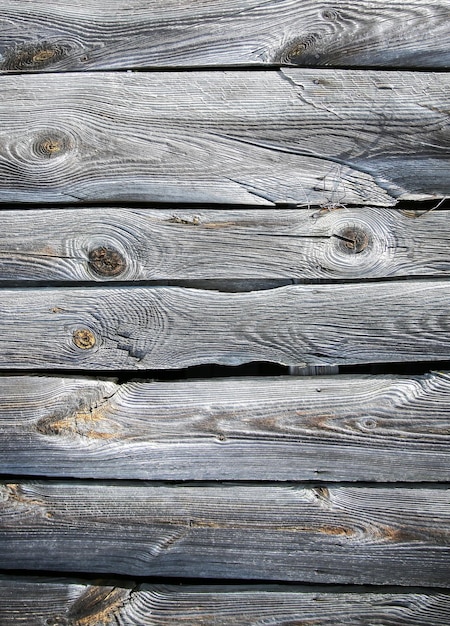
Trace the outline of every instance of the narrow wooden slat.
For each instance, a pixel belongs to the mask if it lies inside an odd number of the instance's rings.
[[[382,626],[398,625],[447,626],[450,618],[450,594],[429,590],[385,590],[376,592],[357,587],[330,591],[329,587],[314,587],[278,585],[192,585],[136,584],[128,582],[100,582],[93,584],[69,579],[27,578],[2,576],[0,580],[0,619],[3,626],[22,624],[31,626],[76,624],[86,626],[110,625],[137,626],[161,626],[165,624],[184,624],[188,626],[228,626],[266,624],[284,626],[288,624],[317,625],[344,624],[348,625],[375,624]]]
[[[432,73],[288,69],[275,71],[118,73],[16,76],[3,76],[0,104],[0,202],[152,201],[226,203],[270,205],[282,203],[331,207],[341,204],[392,206],[399,200],[421,200],[450,196],[449,137],[450,75]]]
[[[0,363],[3,368],[33,369],[37,368],[90,369],[171,369],[211,363],[235,365],[253,361],[267,361],[290,365],[323,365],[448,359],[450,355],[450,339],[448,313],[450,285],[447,280],[306,286],[297,285],[246,293],[230,293],[171,287],[132,287],[17,289],[2,290],[0,309]]]
[[[299,2],[295,0],[206,0],[191,2],[184,0],[141,2],[137,0],[112,0],[106,4],[99,0],[78,0],[69,4],[63,0],[4,0],[0,22],[0,69],[5,72],[11,71],[72,70],[159,66],[157,67],[286,63],[313,65],[336,65],[430,67],[449,67],[450,9],[448,1],[402,0],[322,0],[319,6],[314,0]]]
[[[306,486],[296,483],[283,486],[228,484],[173,484],[129,483],[125,484],[47,482],[5,483],[0,486],[0,567],[10,569],[111,573],[135,576],[176,576],[306,581],[313,582],[447,586],[450,551],[450,491],[444,487],[426,488],[382,487]]]
[[[0,280],[74,281],[137,280],[317,278],[377,278],[397,276],[450,275],[448,244],[450,237],[450,216],[446,210],[418,213],[379,208],[341,208],[337,211],[296,209],[271,211],[258,209],[224,210],[160,210],[129,208],[88,209],[6,210],[1,212],[0,253]]]
[[[414,377],[352,376],[301,378],[252,378],[171,382],[134,382],[118,385],[111,381],[74,378],[32,377],[0,377],[0,473],[91,478],[132,478],[180,480],[314,480],[318,478],[334,481],[445,481],[450,479],[450,377],[446,372]]]

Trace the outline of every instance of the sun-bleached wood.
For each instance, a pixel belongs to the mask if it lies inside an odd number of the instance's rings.
[[[3,76],[0,104],[0,202],[59,203],[141,201],[224,203],[263,205],[285,204],[331,208],[341,205],[393,206],[399,200],[435,199],[450,196],[450,158],[445,147],[449,140],[450,75],[433,73],[292,69],[272,71],[239,71],[126,73],[114,72]]]
[[[221,626],[246,626],[269,623],[274,626],[284,626],[288,623],[323,626],[339,623],[354,626],[365,624],[408,626],[448,626],[450,615],[450,594],[429,590],[388,589],[375,591],[359,587],[336,588],[333,592],[329,587],[272,584],[202,585],[137,584],[131,581],[98,582],[91,584],[81,580],[1,576],[0,581],[0,619],[2,626],[16,626],[23,623],[27,626],[41,626],[45,624],[87,626],[160,626],[179,623],[188,626],[212,625]]]
[[[22,369],[50,368],[95,370],[138,369],[171,369],[203,364],[237,365],[253,361],[266,361],[289,365],[333,365],[361,363],[444,360],[450,358],[450,339],[448,313],[450,282],[443,280],[395,281],[380,283],[325,285],[297,285],[245,293],[231,293],[172,287],[106,287],[82,288],[3,289],[0,307],[0,360],[3,368]]]
[[[234,378],[169,382],[133,382],[117,384],[111,380],[64,377],[0,377],[0,470],[3,474],[111,479],[226,480],[265,480],[392,481],[445,481],[450,479],[450,377],[446,372],[412,377],[378,376],[346,376],[299,378]]]
[[[419,212],[378,208],[342,208],[338,210],[294,209],[271,211],[264,209],[217,210],[203,209],[185,210],[175,205],[172,209],[130,208],[97,208],[22,210],[5,210],[1,212],[0,251],[0,280],[52,281],[165,280],[308,278],[345,279],[402,276],[450,275],[448,244],[450,237],[450,217],[447,211]]]
[[[154,0],[144,3],[140,0],[77,0],[69,3],[64,0],[3,0],[0,21],[0,72],[50,71],[160,67],[289,64],[326,66],[341,65],[445,68],[450,66],[450,6],[448,0],[436,0],[431,3],[424,0],[321,0],[320,4],[311,0],[200,0]]]
[[[112,573],[135,576],[161,576],[282,580],[329,583],[421,585],[444,587],[448,586],[448,564],[450,557],[450,490],[444,487],[435,488],[319,486],[315,487],[294,483],[274,486],[270,484],[160,483],[53,482],[7,482],[0,484],[0,567],[29,570]]]

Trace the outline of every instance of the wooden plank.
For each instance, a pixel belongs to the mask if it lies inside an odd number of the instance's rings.
[[[444,587],[448,585],[450,550],[450,501],[448,488],[309,486],[294,483],[281,486],[207,483],[180,484],[47,482],[5,483],[0,484],[0,567],[4,569],[114,573],[118,575],[293,580],[309,582],[416,585]]]
[[[450,355],[450,337],[448,319],[450,284],[444,280],[328,285],[294,285],[273,289],[244,293],[231,293],[171,287],[125,287],[14,289],[2,290],[0,309],[0,363],[3,368],[26,369],[46,368],[115,370],[120,369],[171,369],[203,364],[237,365],[253,361],[267,361],[290,365],[327,365],[361,363],[446,360]]]
[[[118,385],[112,381],[74,378],[0,376],[0,472],[4,474],[114,479],[223,480],[268,480],[389,481],[445,481],[450,479],[450,376],[446,373],[431,373],[424,376],[404,377],[382,376],[350,376],[303,378],[253,378],[179,381],[175,382],[132,382]]]
[[[100,211],[96,208],[23,210],[5,210],[1,212],[0,253],[0,280],[52,281],[165,280],[309,278],[317,279],[380,278],[396,276],[450,275],[448,244],[450,238],[450,222],[447,210],[418,213],[379,208],[343,208],[331,211],[290,209],[271,211],[266,209],[214,210],[208,209],[184,210],[170,209],[107,208]]]
[[[329,587],[282,585],[193,585],[137,584],[127,581],[86,583],[80,580],[12,577],[2,576],[0,580],[0,619],[3,626],[17,626],[18,622],[30,626],[80,624],[87,626],[109,625],[138,626],[156,626],[179,623],[189,626],[209,625],[222,626],[251,625],[269,623],[273,626],[291,624],[313,625],[346,624],[359,626],[363,624],[391,625],[448,626],[450,615],[450,597],[448,593],[429,590],[394,590],[390,588],[376,592],[361,587],[339,588],[331,592]]]
[[[137,0],[112,0],[106,4],[99,0],[82,0],[69,4],[63,0],[32,0],[3,0],[0,24],[1,71],[52,71],[94,69],[226,65],[256,65],[279,64],[433,67],[450,67],[450,6],[447,0],[437,0],[431,4],[423,0],[410,0],[406,3],[399,0],[322,0],[319,7],[314,0],[306,0],[300,3],[293,0],[202,0],[194,3],[184,0],[141,2]]]
[[[330,208],[344,204],[392,206],[399,200],[423,200],[450,196],[450,171],[448,151],[450,88],[450,75],[431,73],[287,69],[274,71],[115,73],[15,76],[3,76],[0,109],[0,201],[50,203],[145,201],[254,204],[317,205]]]

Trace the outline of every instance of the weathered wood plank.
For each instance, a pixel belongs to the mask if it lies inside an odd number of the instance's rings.
[[[184,0],[142,2],[138,0],[113,0],[105,4],[100,0],[78,0],[69,4],[63,0],[43,1],[7,0],[2,3],[2,15],[0,21],[0,71],[37,71],[185,66],[286,64],[430,67],[450,67],[450,6],[447,0],[437,0],[432,3],[421,0],[370,0],[322,0],[319,7],[314,0],[299,2],[293,0],[202,0],[194,3]]]
[[[318,478],[334,481],[445,481],[450,479],[450,377],[445,372],[412,377],[370,376],[356,377],[350,376],[303,378],[252,378],[171,382],[134,382],[118,385],[111,381],[74,378],[33,377],[0,377],[0,472],[4,474],[114,479],[229,480],[314,480]]]
[[[0,577],[0,619],[2,626],[16,626],[23,623],[29,626],[55,625],[98,626],[158,626],[166,624],[185,624],[189,626],[228,626],[266,624],[285,626],[291,624],[317,625],[344,624],[360,626],[364,624],[390,625],[448,626],[450,615],[450,597],[448,593],[429,590],[394,590],[390,588],[382,592],[375,592],[361,587],[339,588],[331,592],[329,587],[282,585],[194,585],[137,584],[123,581],[90,584],[79,580],[61,579],[8,577]]]
[[[340,204],[391,206],[398,200],[421,200],[450,196],[449,123],[450,75],[430,73],[287,69],[274,71],[236,72],[103,73],[55,75],[3,76],[0,104],[0,202],[146,201],[255,204],[263,205],[284,204],[333,206]]]
[[[217,210],[160,210],[129,208],[87,209],[67,209],[1,211],[0,252],[0,280],[73,281],[135,280],[318,278],[378,278],[395,276],[450,275],[448,244],[450,237],[450,222],[447,210],[418,213],[379,208],[343,208],[334,211],[297,209],[269,211],[265,209]]]
[[[235,365],[253,361],[267,361],[290,365],[323,365],[448,359],[450,355],[450,338],[448,312],[450,283],[444,280],[427,281],[391,281],[384,283],[329,285],[297,285],[246,293],[230,293],[171,287],[132,287],[17,289],[2,290],[0,309],[0,363],[3,368],[33,369],[38,368],[89,369],[171,369],[211,363]]]
[[[444,487],[427,488],[379,487],[307,486],[296,483],[281,486],[229,484],[172,484],[130,483],[124,484],[47,482],[1,483],[0,488],[0,568],[9,569],[111,573],[135,576],[174,576],[282,580],[299,580],[310,582],[447,586],[450,554],[450,491]]]

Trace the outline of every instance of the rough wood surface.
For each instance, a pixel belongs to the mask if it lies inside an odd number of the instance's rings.
[[[450,358],[450,340],[448,312],[450,283],[444,280],[420,281],[332,285],[297,285],[246,293],[231,293],[171,287],[101,287],[89,288],[3,289],[0,307],[0,363],[3,368],[24,369],[46,368],[115,370],[120,369],[171,369],[203,364],[236,365],[253,361],[266,361],[289,365],[327,365],[361,363],[444,360]]]
[[[320,486],[314,487],[293,483],[281,486],[207,483],[181,484],[62,482],[9,482],[0,484],[0,568],[32,570],[111,573],[135,576],[162,576],[283,580],[300,580],[309,582],[416,585],[444,587],[448,585],[450,550],[450,491],[444,487],[425,488]]]
[[[270,211],[266,209],[214,210],[184,210],[176,207],[169,210],[126,208],[91,209],[5,210],[1,212],[0,251],[0,280],[52,281],[163,280],[308,278],[378,278],[395,276],[450,275],[448,244],[450,238],[450,219],[447,211],[420,212],[378,208],[343,208],[339,210],[295,209]]]
[[[109,73],[3,76],[0,103],[0,202],[73,203],[95,201],[146,201],[253,204],[268,205],[283,203],[331,208],[341,204],[392,206],[399,200],[422,200],[450,196],[449,127],[450,75],[429,73],[294,69],[274,71]]]
[[[388,590],[376,592],[363,588],[338,588],[333,592],[327,587],[313,587],[278,585],[194,585],[136,584],[129,582],[97,582],[91,585],[80,580],[12,577],[2,576],[0,580],[0,619],[2,626],[40,626],[44,624],[56,626],[162,626],[166,624],[184,624],[188,626],[234,626],[268,624],[275,626],[285,626],[289,624],[322,626],[336,624],[354,625],[401,626],[413,625],[424,626],[448,626],[450,615],[450,594],[429,590]]]
[[[448,67],[450,63],[450,6],[448,1],[402,0],[321,0],[320,4],[311,0],[299,2],[295,0],[204,0],[193,2],[186,0],[154,0],[144,3],[139,0],[114,0],[104,3],[100,0],[77,0],[68,4],[65,0],[3,0],[0,22],[0,71],[12,72],[124,68],[225,65],[254,65],[279,64],[433,67]]]
[[[369,376],[357,377],[351,376],[300,378],[254,378],[165,382],[132,382],[119,385],[111,381],[76,378],[32,377],[0,377],[0,472],[4,474],[114,479],[227,480],[310,480],[325,479],[329,481],[445,481],[450,479],[450,376],[446,373],[435,373],[417,377]]]

